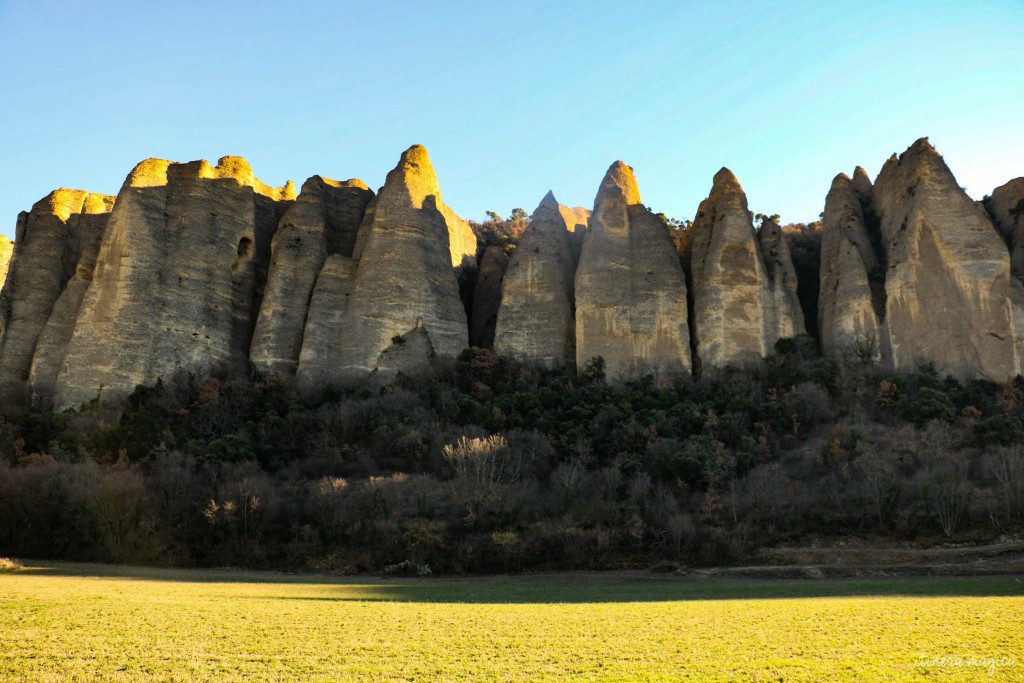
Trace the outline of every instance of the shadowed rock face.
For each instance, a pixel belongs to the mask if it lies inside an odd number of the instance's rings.
[[[789,252],[777,226],[769,223],[760,239],[754,231],[744,192],[733,174],[724,168],[716,174],[710,195],[699,207],[686,248],[692,275],[693,327],[697,355],[704,366],[714,366],[754,362],[771,352],[778,338],[795,334],[803,329],[803,317],[796,294],[796,278]]]
[[[575,261],[571,241],[573,235],[582,231],[573,212],[558,204],[550,191],[534,212],[511,258],[502,287],[501,304],[498,312],[494,346],[497,354],[552,367],[575,363],[574,277]],[[566,218],[574,222],[571,230]]]
[[[632,169],[620,161],[610,167],[599,189],[575,278],[576,320],[576,364],[581,370],[590,359],[599,356],[604,359],[607,377],[616,379],[653,371],[677,371],[690,369],[690,357],[685,278],[672,241],[663,222],[643,206]]]
[[[788,243],[779,225],[773,221],[767,219],[759,229],[757,235],[760,252],[764,260],[771,296],[766,298],[769,308],[767,318],[775,328],[769,332],[777,338],[791,337],[804,332],[804,319],[797,291],[797,277]]]
[[[312,292],[305,324],[299,358],[298,375],[306,381],[313,383],[321,377],[334,378],[342,359],[338,354],[337,340],[344,334],[347,322],[347,306],[356,274],[357,264],[353,259],[340,255],[332,255],[327,258],[317,277],[316,285]]]
[[[986,205],[995,225],[1009,248],[1011,261],[1011,273],[1020,281],[1024,281],[1024,178],[1017,178],[997,188],[993,191]]]
[[[92,280],[82,300],[77,321],[56,380],[55,403],[58,408],[76,406],[96,396],[99,389],[115,400],[141,384],[148,384],[182,369],[202,372],[218,364],[245,364],[269,262],[270,240],[289,199],[294,199],[294,187],[271,188],[254,178],[250,166],[240,157],[223,157],[215,168],[203,161],[180,164],[152,158],[139,164],[130,174],[120,192],[101,243]]]
[[[303,185],[301,193],[283,217],[273,238],[268,280],[253,337],[250,360],[257,369],[267,373],[296,374],[310,299],[320,271],[328,255],[333,254],[351,258],[360,224],[367,206],[374,196],[363,182],[355,179],[341,182],[314,176]]]
[[[37,345],[49,319],[70,280],[74,282],[80,259],[87,270],[94,257],[96,241],[105,228],[114,198],[78,190],[58,189],[35,204],[30,212],[19,215],[13,259],[0,299],[2,334],[0,338],[0,388],[23,386],[28,379]],[[58,307],[54,324],[73,324],[76,307],[69,302]],[[50,344],[60,342],[48,334],[44,339],[44,355],[61,356],[64,350],[49,348]],[[79,283],[72,286],[76,290],[80,289]]]
[[[821,345],[825,355],[837,356],[857,350],[877,360],[879,356],[879,314],[884,311],[884,287],[880,299],[873,297],[871,277],[880,277],[880,264],[871,242],[863,208],[870,199],[871,184],[860,182],[867,194],[860,190],[848,176],[841,174],[834,179],[826,201],[823,223],[819,304],[819,326]]]
[[[454,357],[468,346],[468,327],[465,309],[461,301],[454,265],[463,261],[451,247],[450,235],[461,232],[461,225],[450,220],[451,212],[442,204],[440,192],[426,149],[416,144],[404,153],[397,167],[389,173],[385,185],[367,211],[354,252],[358,262],[351,280],[339,278],[339,291],[327,292],[329,281],[316,286],[325,290],[319,299],[344,302],[344,310],[335,309],[323,316],[316,291],[308,314],[297,376],[304,381],[317,382],[360,378],[377,369],[385,371],[391,366],[380,366],[381,354],[420,327],[430,345],[416,343],[417,348],[428,348],[438,356]],[[315,330],[334,324],[337,333],[324,336]],[[403,358],[402,367],[409,367],[408,358]]]
[[[470,318],[470,345],[482,348],[493,348],[495,337],[495,327],[501,301],[503,281],[510,259],[498,246],[490,246],[485,249],[480,261],[479,272],[472,299],[472,312]]]
[[[943,160],[926,139],[920,139],[899,157],[891,157],[879,174],[872,192],[888,262],[885,283],[886,296],[883,355],[896,370],[913,369],[923,362],[932,362],[941,370],[962,378],[982,376],[1001,381],[1019,372],[1015,340],[1019,335],[1020,301],[1024,294],[1010,274],[1010,262],[1005,244],[984,211],[963,192]]]

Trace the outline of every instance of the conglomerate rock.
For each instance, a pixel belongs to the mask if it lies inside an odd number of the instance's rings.
[[[351,257],[366,207],[374,195],[362,181],[356,179],[340,182],[314,175],[305,182],[299,195],[283,216],[273,238],[268,278],[252,341],[250,360],[258,370],[268,373],[296,374],[310,299],[320,271],[329,254]]]
[[[129,175],[119,193],[99,249],[92,281],[85,292],[71,339],[56,377],[55,403],[58,408],[76,406],[98,395],[116,400],[141,384],[150,384],[179,370],[204,372],[219,364],[245,366],[266,274],[271,238],[283,211],[294,196],[294,187],[270,188],[254,177],[248,164],[239,157],[223,157],[214,168],[206,162],[174,163],[153,158],[140,163]]]
[[[926,139],[920,139],[899,157],[890,157],[877,177],[872,193],[887,261],[885,280],[886,294],[882,356],[896,370],[914,369],[922,363],[932,363],[941,371],[962,378],[981,376],[1002,381],[1020,372],[1018,349],[1024,291],[1010,273],[1010,261],[1005,245],[986,212],[962,190],[943,160]]]
[[[34,205],[30,212],[19,215],[13,257],[0,300],[0,388],[8,389],[25,385],[29,377],[37,344],[57,303],[69,282],[79,278],[76,272],[81,259],[87,269],[94,256],[95,245],[106,226],[114,199],[108,196],[61,188],[51,193]],[[54,324],[73,325],[76,307],[69,301],[57,308]],[[60,343],[59,339],[48,334],[44,339],[44,357],[63,356],[63,349],[50,348],[52,344]],[[77,291],[81,282],[72,286]]]
[[[421,328],[433,356],[454,357],[469,345],[466,311],[461,300],[455,268],[462,261],[451,248],[451,235],[462,230],[443,203],[436,177],[425,148],[417,144],[406,151],[367,211],[354,252],[357,262],[351,278],[336,278],[345,291],[327,292],[331,281],[316,286],[323,291],[319,299],[345,301],[343,310],[316,306],[316,292],[307,319],[298,371],[300,380],[314,382],[357,379],[379,369],[386,372],[391,366],[379,364],[383,353],[394,345],[402,345],[409,333]],[[331,335],[317,334],[314,330],[331,326],[334,331]],[[403,360],[402,367],[407,368],[411,365]]]
[[[690,268],[693,304],[693,331],[697,356],[704,367],[720,367],[730,364],[754,362],[770,353],[779,338],[793,335],[803,329],[803,318],[795,290],[795,274],[789,252],[773,224],[760,241],[754,230],[745,194],[732,172],[724,168],[715,175],[711,194],[701,204],[693,224],[686,248]],[[771,268],[766,261],[762,246],[770,248]]]
[[[664,222],[643,206],[632,169],[619,160],[610,167],[599,189],[575,277],[576,325],[576,364],[581,370],[595,357],[603,357],[606,375],[613,380],[659,371],[675,372],[691,369],[685,276]]]
[[[495,350],[499,354],[549,367],[556,367],[575,363],[575,301],[574,290],[575,260],[571,239],[579,230],[578,223],[570,227],[566,219],[577,220],[573,212],[558,204],[550,191],[534,212],[513,253],[505,274],[495,333]]]
[[[482,348],[494,348],[495,328],[501,302],[503,281],[509,262],[509,258],[500,247],[492,245],[486,248],[480,259],[479,271],[474,290],[469,325],[470,345]]]
[[[1024,178],[1016,178],[993,190],[986,206],[1010,251],[1011,265],[1011,272],[1019,281],[1024,281]]]
[[[821,347],[826,355],[838,356],[853,351],[866,355],[866,359],[879,359],[879,318],[884,312],[884,285],[873,287],[872,279],[884,278],[884,267],[880,262],[869,233],[864,207],[870,200],[870,194],[865,195],[847,175],[841,174],[834,179],[826,201],[822,227],[819,306],[819,327]],[[870,180],[865,190],[870,193]]]

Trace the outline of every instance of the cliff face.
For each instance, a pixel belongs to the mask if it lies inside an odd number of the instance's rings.
[[[471,312],[469,323],[469,337],[471,345],[482,348],[494,348],[495,328],[501,302],[503,282],[509,263],[509,258],[498,246],[488,246],[480,258],[479,271],[473,294]]]
[[[354,249],[357,234],[367,206],[374,196],[363,182],[355,179],[341,182],[314,176],[303,185],[301,193],[284,215],[273,238],[268,279],[253,337],[250,360],[259,371],[295,375],[302,345],[302,338],[314,285],[328,255],[335,254],[350,258]]]
[[[574,212],[560,206],[550,191],[538,206],[512,255],[501,290],[501,303],[497,318],[494,347],[498,354],[551,367],[575,364],[575,300],[574,283],[576,259],[572,245],[573,236],[585,231]]]
[[[29,390],[37,403],[72,408],[99,395],[112,400],[182,370],[201,374],[223,365],[297,376],[305,385],[427,369],[434,357],[455,357],[468,345],[493,346],[499,354],[548,367],[585,364],[599,355],[612,382],[649,372],[686,372],[695,361],[707,368],[756,361],[771,352],[777,339],[799,334],[804,326],[796,273],[785,234],[770,220],[755,231],[743,189],[729,170],[720,171],[690,230],[671,230],[643,205],[632,169],[618,161],[609,168],[596,197],[594,212],[560,206],[550,192],[539,205],[510,260],[496,247],[484,251],[468,317],[458,286],[470,281],[469,259],[476,259],[476,240],[468,225],[444,204],[426,149],[415,145],[405,152],[376,197],[362,182],[310,177],[297,199],[292,185],[274,189],[256,179],[246,161],[224,156],[216,166],[149,159],[132,170],[116,199],[76,190],[56,190],[19,216],[16,240],[0,298],[0,390]],[[873,185],[863,168],[835,178],[825,203],[816,307],[822,351],[829,356],[857,355],[903,371],[931,362],[943,373],[1003,381],[1024,370],[1024,179],[1010,180],[982,203],[971,201],[928,141],[922,140],[887,162]],[[0,241],[0,273],[12,243]]]
[[[1013,202],[1014,182],[1005,185],[988,207],[996,219],[995,225],[982,207],[965,194],[937,151],[923,138],[898,157],[894,155],[886,163],[873,186],[860,168],[852,181],[841,175],[835,179],[826,204],[822,252],[820,314],[822,349],[828,356],[855,352],[863,357],[868,353],[888,367],[906,371],[927,362],[944,372],[962,378],[985,377],[1002,382],[1020,372],[1024,322],[1024,289],[1010,271],[1014,226],[1008,208]]]
[[[128,177],[119,194],[100,247],[93,278],[83,298],[71,338],[56,379],[55,402],[58,407],[76,406],[96,396],[99,389],[114,398],[180,370],[204,371],[217,364],[245,364],[265,277],[272,235],[287,201],[295,196],[293,188],[271,188],[254,178],[247,162],[237,157],[224,157],[215,168],[203,161],[180,164],[152,158],[139,164]]]
[[[94,260],[97,241],[105,227],[114,199],[110,197],[77,190],[58,189],[36,203],[29,212],[19,215],[14,252],[0,300],[0,388],[8,389],[25,385],[29,377],[37,344],[58,301],[72,280],[72,292],[65,297],[54,319],[54,325],[73,323],[76,295]],[[53,344],[59,344],[61,335],[49,334],[43,338],[44,348],[39,364],[44,365],[48,358],[63,356],[63,348],[51,348]],[[84,272],[79,276],[77,268],[81,260]],[[62,313],[72,317],[62,320]]]
[[[880,218],[880,229],[887,258],[883,353],[895,369],[912,369],[922,362],[933,362],[943,371],[961,377],[982,376],[1003,380],[1018,373],[1015,345],[1015,320],[1019,287],[1011,290],[1010,264],[1006,247],[983,210],[963,192],[941,157],[927,141],[922,138],[898,158],[892,157],[883,167],[872,191],[873,204]]]
[[[444,206],[434,171],[425,148],[417,145],[406,151],[367,212],[353,253],[357,260],[352,278],[333,278],[316,286],[322,301],[344,302],[344,309],[325,310],[311,303],[297,374],[302,381],[315,382],[362,378],[375,370],[386,371],[392,365],[380,366],[382,354],[393,346],[405,346],[409,334],[422,328],[428,343],[409,344],[422,352],[417,360],[404,359],[402,367],[425,366],[431,356],[454,357],[469,345],[466,311],[461,301],[455,267],[462,263],[469,240],[462,232],[469,227]],[[320,336],[313,330],[331,325],[337,334]],[[475,237],[470,234],[475,255]],[[338,289],[330,290],[333,281]]]
[[[689,370],[690,356],[685,277],[666,226],[643,205],[632,169],[620,161],[610,167],[600,187],[575,276],[576,321],[576,364],[581,370],[593,357],[602,356],[607,376],[614,379],[660,370],[668,372]]]
[[[701,363],[707,367],[754,362],[771,352],[776,340],[803,330],[803,317],[796,294],[796,278],[788,248],[777,225],[767,223],[760,236],[754,231],[744,192],[733,174],[724,168],[716,174],[710,195],[700,206],[685,247],[691,272],[695,347]]]
[[[987,208],[1010,252],[1012,274],[1019,280],[1024,282],[1024,178],[1017,178],[993,190],[987,204]]]

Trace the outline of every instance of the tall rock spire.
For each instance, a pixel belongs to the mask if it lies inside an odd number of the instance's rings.
[[[319,273],[329,254],[351,258],[357,233],[367,206],[375,194],[361,181],[355,179],[341,182],[314,176],[305,182],[297,199],[284,215],[274,236],[268,279],[253,337],[249,360],[262,372],[291,375],[296,372],[310,300]]]
[[[442,204],[436,176],[425,148],[416,144],[404,153],[367,212],[354,251],[355,263],[344,263],[342,255],[327,260],[310,303],[298,368],[299,379],[312,382],[363,378],[374,370],[398,367],[405,369],[426,366],[431,355],[454,357],[468,346],[468,323],[455,272],[456,252],[451,249],[452,235],[460,232],[461,224],[449,218],[455,215]]]
[[[105,229],[114,201],[112,197],[62,188],[51,193],[34,205],[31,211],[20,215],[12,262],[0,300],[0,388],[24,387],[29,378],[37,345],[42,337],[47,350],[44,354],[52,363],[63,358],[65,339],[58,350],[50,347],[57,342],[43,332],[66,287],[77,278],[79,260],[85,261],[84,267],[91,268],[100,237]],[[70,318],[62,322],[73,327],[77,303]],[[56,367],[48,367],[46,374],[56,374]],[[62,305],[58,307],[61,312],[70,306]]]
[[[611,165],[600,186],[575,278],[576,318],[576,364],[581,369],[594,357],[603,357],[608,378],[630,377],[647,372],[690,370],[690,356],[685,277],[673,243],[664,222],[643,206],[633,170],[620,160]]]
[[[822,229],[819,308],[819,329],[822,348],[826,355],[839,356],[854,351],[875,359],[880,357],[880,317],[884,315],[884,284],[875,284],[880,278],[884,278],[884,264],[880,262],[868,230],[864,207],[871,199],[857,189],[858,184],[843,173],[834,179],[826,200]],[[858,185],[870,193],[871,186]]]
[[[514,252],[505,274],[495,333],[495,351],[500,354],[550,367],[558,367],[575,362],[574,280],[575,266],[570,239],[571,234],[566,218],[566,213],[549,191],[535,211]]]
[[[776,339],[803,331],[803,318],[795,290],[795,274],[789,252],[777,226],[767,222],[760,240],[754,229],[745,194],[734,174],[723,167],[714,177],[711,193],[700,205],[692,227],[685,254],[691,269],[693,308],[693,331],[697,355],[702,365],[708,367],[756,361],[771,352]],[[766,260],[765,246],[770,251]]]
[[[962,378],[982,376],[1001,381],[1022,371],[1019,344],[1024,291],[1010,273],[1010,258],[1005,244],[985,211],[965,194],[939,154],[924,137],[897,158],[890,158],[879,174],[872,191],[872,203],[878,214],[886,261],[885,344],[882,349],[888,364],[898,370],[914,369],[922,362],[932,362],[942,371]]]

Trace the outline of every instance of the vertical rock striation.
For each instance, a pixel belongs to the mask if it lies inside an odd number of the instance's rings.
[[[102,395],[116,400],[140,384],[152,383],[179,370],[204,372],[219,364],[245,365],[265,279],[271,238],[288,200],[294,199],[294,187],[270,188],[254,177],[248,164],[239,157],[223,157],[214,168],[206,162],[175,163],[151,158],[141,163],[130,173],[120,192],[100,246],[92,281],[82,300],[75,327],[57,375],[55,401],[58,408],[76,406],[96,396],[102,386]]]
[[[500,247],[492,245],[486,248],[480,260],[479,272],[473,292],[469,332],[470,345],[482,348],[494,348],[496,322],[501,302],[503,282],[509,262],[509,258]]]
[[[882,168],[872,191],[887,259],[884,350],[888,363],[897,370],[913,369],[923,362],[933,363],[941,370],[962,378],[982,376],[1001,381],[1021,371],[1016,347],[1024,292],[1010,274],[1010,262],[1005,245],[985,212],[961,188],[939,154],[925,139],[920,139],[898,158],[894,155]]]
[[[576,363],[581,370],[591,359],[599,356],[603,358],[607,375],[614,380],[652,371],[681,371],[690,369],[690,355],[685,278],[672,241],[663,222],[643,206],[632,169],[619,160],[610,167],[598,192],[575,278],[576,320]]]
[[[1017,178],[995,189],[986,203],[986,207],[994,221],[996,227],[1010,250],[1011,272],[1018,280],[1024,282],[1024,178]]]
[[[770,296],[765,296],[769,326],[768,335],[776,339],[804,333],[804,318],[797,290],[798,286],[797,276],[788,242],[780,226],[774,221],[766,219],[757,233],[759,249],[765,264]]]
[[[843,173],[834,179],[826,201],[822,227],[822,241],[819,304],[819,327],[821,347],[826,355],[837,356],[855,350],[875,360],[879,360],[880,316],[884,315],[884,266],[875,250],[875,244],[880,244],[879,234],[872,241],[864,209],[870,202],[870,180],[866,186],[862,180],[857,184]]]
[[[572,237],[583,232],[575,214],[558,204],[550,191],[534,212],[511,258],[503,283],[495,333],[495,350],[499,354],[549,367],[558,367],[575,363],[575,307],[574,284],[576,258],[572,246]]]
[[[317,284],[307,319],[297,375],[304,381],[319,382],[361,378],[375,370],[387,371],[396,367],[389,359],[401,355],[401,368],[424,367],[431,356],[454,357],[468,345],[468,320],[461,300],[455,269],[469,252],[469,242],[475,255],[475,238],[465,222],[460,220],[443,204],[436,177],[425,148],[417,144],[406,151],[367,211],[354,251],[357,262],[351,277],[333,276]],[[408,345],[403,354],[394,349],[381,364],[383,354],[392,347]],[[414,349],[418,351],[416,358],[408,358]],[[416,341],[408,336],[415,331]]]
[[[58,189],[35,204],[30,212],[19,215],[13,258],[0,299],[0,388],[6,389],[23,386],[28,380],[36,347],[62,293],[75,276],[79,260],[90,261],[92,246],[105,227],[114,201],[111,197],[76,190]],[[63,322],[74,323],[74,318]]]
[[[803,329],[803,317],[796,294],[796,278],[789,252],[778,226],[768,223],[762,236],[755,233],[745,194],[735,176],[724,167],[715,176],[710,196],[701,203],[685,248],[692,276],[693,326],[696,353],[702,365],[711,367],[753,362],[770,353],[777,339],[797,333]]]
[[[367,206],[374,196],[362,181],[356,179],[340,182],[314,175],[304,183],[301,193],[283,217],[273,238],[268,279],[253,336],[250,359],[254,366],[262,372],[292,375],[296,372],[310,300],[319,274],[328,255],[336,254],[347,258],[351,257],[360,225]]]

